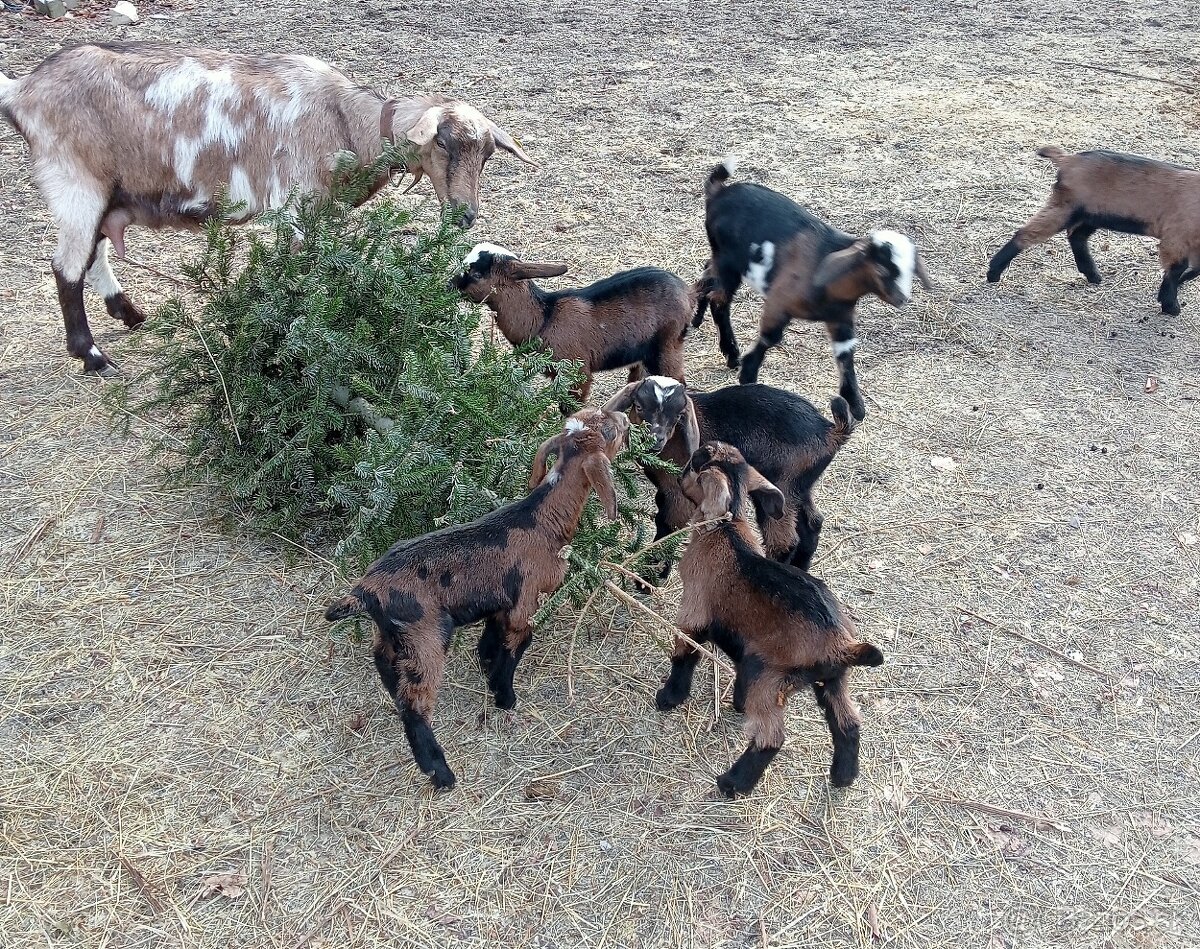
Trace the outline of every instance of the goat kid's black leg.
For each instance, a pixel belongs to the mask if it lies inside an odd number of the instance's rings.
[[[753,653],[743,653],[741,659],[735,661],[735,677],[733,686],[732,703],[733,710],[740,714],[744,713],[749,690],[756,680],[763,674],[765,666],[761,658]]]
[[[84,279],[70,281],[56,268],[54,272],[56,281],[59,301],[63,316],[69,354],[82,360],[85,372],[94,372],[104,376],[116,373],[116,368],[95,343],[88,322],[84,305]]]
[[[676,639],[669,674],[663,686],[657,691],[655,700],[657,709],[663,712],[672,710],[687,700],[691,691],[694,672],[700,653],[683,639]],[[701,643],[706,640],[697,634],[691,634],[696,641]]]
[[[781,748],[760,748],[751,743],[728,771],[717,778],[717,787],[722,795],[729,798],[747,794],[758,784],[770,764]]]
[[[1102,281],[1088,247],[1088,240],[1096,231],[1095,227],[1080,225],[1068,231],[1068,242],[1073,253],[1077,268],[1090,284],[1099,285]]]
[[[854,323],[827,323],[827,328],[831,339],[833,352],[839,368],[840,379],[839,394],[846,400],[855,419],[861,421],[865,418],[866,408],[858,384],[854,360],[854,353],[858,343]]]
[[[1016,235],[1002,246],[990,260],[987,273],[987,282],[994,283],[999,281],[1007,268],[1023,248],[1019,244]]]
[[[790,562],[799,569],[807,572],[811,569],[812,560],[819,545],[820,534],[823,524],[823,518],[810,503],[801,503],[797,509],[796,528],[798,540]]]
[[[830,772],[831,784],[836,787],[846,787],[853,783],[859,772],[860,726],[854,721],[839,722],[838,706],[848,710],[850,702],[844,675],[813,683],[814,695],[823,712],[832,738],[833,754]]]
[[[436,789],[450,789],[456,782],[456,777],[448,765],[442,748],[434,735],[429,721],[412,707],[402,703],[398,703],[406,734],[415,763],[431,780]]]
[[[710,302],[713,318],[718,334],[718,343],[721,353],[725,356],[728,368],[733,369],[739,367],[740,357],[738,345],[731,321],[731,304],[729,298],[723,295],[721,300],[717,302]]]
[[[1158,293],[1158,297],[1163,313],[1169,315],[1179,315],[1181,311],[1178,300],[1178,292],[1184,276],[1188,269],[1189,264],[1185,261],[1173,264],[1165,270],[1162,282]]]
[[[496,707],[503,710],[512,710],[517,703],[513,685],[515,672],[521,658],[531,642],[532,634],[527,631],[524,639],[513,646],[511,638],[508,639],[498,656],[488,678],[489,688],[492,693]]]
[[[503,649],[503,625],[494,617],[488,617],[478,643],[477,651],[481,669],[485,676],[489,675],[498,657]]]
[[[739,384],[743,385],[757,383],[760,369],[767,353],[770,349],[778,346],[782,341],[787,322],[785,321],[779,325],[764,329],[755,343],[741,358],[741,370],[739,376]]]

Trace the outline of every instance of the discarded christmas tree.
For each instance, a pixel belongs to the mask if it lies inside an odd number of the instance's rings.
[[[431,230],[416,225],[410,212],[384,199],[355,209],[352,198],[363,177],[349,173],[347,189],[334,198],[306,197],[260,219],[258,229],[210,224],[204,254],[183,270],[189,293],[166,304],[139,332],[128,361],[142,376],[109,389],[115,419],[127,425],[132,417],[154,419],[146,435],[173,478],[207,486],[239,522],[323,550],[353,573],[399,540],[468,520],[524,493],[533,454],[542,441],[559,431],[579,370],[571,363],[555,363],[534,345],[515,352],[480,332],[479,309],[463,305],[448,283],[467,249],[460,231],[446,224]],[[604,523],[592,499],[569,555],[575,569],[554,605],[569,597],[578,602],[602,581],[601,561],[625,559],[644,544],[648,513],[637,499],[636,459],[647,455],[640,431],[615,467],[623,517],[614,525]]]

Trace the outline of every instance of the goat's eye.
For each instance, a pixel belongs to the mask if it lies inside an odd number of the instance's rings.
[[[442,152],[448,152],[448,147],[444,142],[440,140],[436,140],[435,145],[436,149]]]

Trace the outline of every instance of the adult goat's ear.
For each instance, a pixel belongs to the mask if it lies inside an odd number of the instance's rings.
[[[601,501],[607,517],[611,521],[615,521],[618,516],[617,500],[611,465],[606,455],[601,452],[591,452],[583,463],[583,470],[589,482]]]
[[[863,262],[866,251],[865,245],[861,241],[857,241],[852,246],[843,250],[829,254],[823,259],[815,271],[812,279],[814,288],[823,291]]]
[[[511,278],[521,280],[539,278],[548,278],[560,276],[566,273],[569,268],[567,264],[528,262],[517,260],[510,265],[509,271]]]
[[[602,408],[606,411],[626,413],[633,404],[634,393],[641,384],[641,380],[629,383],[616,393]]]
[[[413,126],[408,129],[405,134],[407,140],[419,146],[427,145],[435,136],[441,119],[443,110],[439,107],[434,106],[425,110]]]
[[[700,438],[698,423],[692,398],[688,395],[685,400],[685,405],[681,420],[683,427],[683,432],[685,443],[685,448],[688,458],[699,448]]]
[[[529,480],[529,490],[537,487],[545,478],[547,474],[546,458],[551,453],[561,456],[561,445],[563,436],[559,434],[547,439],[539,448],[535,456]]]
[[[522,161],[536,168],[537,164],[527,155],[513,137],[497,124],[488,119],[488,126],[498,147],[507,151]]]
[[[713,520],[723,517],[729,512],[732,501],[732,497],[728,479],[718,468],[708,468],[696,475],[701,491],[702,499],[700,511],[703,520]]]
[[[771,519],[778,519],[784,513],[785,499],[783,493],[752,466],[748,466],[747,487],[748,494],[752,497],[764,514]]]

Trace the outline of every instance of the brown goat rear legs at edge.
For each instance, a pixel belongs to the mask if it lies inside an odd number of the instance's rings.
[[[1187,276],[1189,265],[1186,260],[1172,264],[1164,270],[1164,274],[1157,297],[1163,313],[1169,315],[1180,315],[1181,309],[1178,300],[1178,293],[1181,284]]]
[[[691,643],[680,637],[676,637],[671,659],[671,668],[665,683],[656,694],[656,707],[663,712],[672,710],[684,702],[690,695],[695,667],[700,655]],[[688,633],[695,642],[702,644],[708,641],[708,634],[704,631],[694,631]]]
[[[379,632],[374,652],[374,660],[381,679],[392,697],[403,724],[413,759],[422,772],[429,776],[436,789],[449,789],[457,780],[447,763],[444,752],[433,733],[431,723],[433,700],[440,685],[440,666],[434,664],[439,673],[422,676],[411,661],[400,657],[390,645],[385,645],[387,634]]]
[[[830,773],[831,784],[836,787],[846,787],[853,783],[859,772],[859,756],[860,730],[857,711],[850,697],[844,671],[836,676],[812,683],[813,692],[823,712],[830,731],[833,745],[833,755]]]
[[[1029,220],[1024,226],[1016,231],[1011,239],[997,251],[990,261],[987,273],[987,282],[998,282],[1006,269],[1021,251],[1031,246],[1045,242],[1059,232],[1067,228],[1073,208],[1068,204],[1060,205],[1052,193],[1050,201]]]
[[[488,674],[489,689],[492,693],[496,707],[505,710],[512,710],[517,703],[513,683],[516,667],[532,640],[532,630],[530,626],[517,626],[507,625],[503,641]]]

